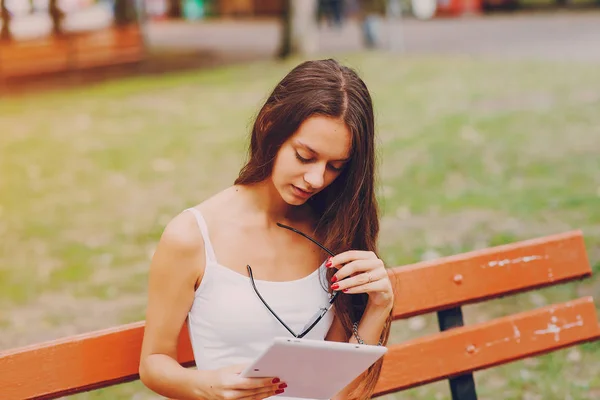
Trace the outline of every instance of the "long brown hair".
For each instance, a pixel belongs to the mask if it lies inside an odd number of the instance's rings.
[[[308,200],[318,218],[315,231],[324,244],[336,254],[352,249],[372,251],[377,253],[377,239],[379,231],[378,205],[375,193],[375,134],[373,104],[369,91],[357,73],[332,59],[303,62],[286,75],[276,86],[261,109],[252,128],[249,152],[249,160],[241,170],[235,184],[246,185],[261,182],[269,177],[278,151],[284,142],[297,131],[303,121],[312,116],[319,115],[342,119],[348,127],[352,135],[352,150],[350,159],[339,176],[327,187]],[[352,334],[352,323],[361,319],[367,303],[368,294],[348,295],[342,293],[336,302],[335,310],[349,339]],[[365,399],[370,398],[380,373],[381,361],[370,368],[366,377],[350,397],[354,399]],[[383,343],[387,343],[391,323],[391,316],[387,322],[381,338]],[[335,271],[331,270],[327,273],[330,280]]]

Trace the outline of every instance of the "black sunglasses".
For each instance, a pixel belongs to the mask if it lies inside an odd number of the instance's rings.
[[[332,307],[339,294],[339,291],[335,291],[330,297],[328,306],[324,307],[321,307],[303,328],[301,332],[297,334],[275,313],[263,298],[256,287],[250,265],[247,265],[248,274],[249,274],[252,286],[255,292],[264,305],[279,322],[296,338],[302,338],[312,330],[323,317]],[[330,251],[321,244],[312,238],[294,228],[285,225],[277,222],[278,226],[292,231],[306,238],[314,243],[331,256],[335,255]]]

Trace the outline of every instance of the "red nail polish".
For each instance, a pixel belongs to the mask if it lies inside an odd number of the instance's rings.
[[[279,383],[280,381],[280,379],[278,378],[274,378],[272,381],[273,384]]]
[[[331,284],[331,289],[334,290],[340,289],[339,288],[339,284],[335,283],[332,285]]]
[[[342,292],[344,292],[344,293],[348,292],[348,289],[343,289]]]
[[[279,394],[284,393],[284,390],[283,389],[279,389],[275,391],[275,394]]]
[[[334,275],[331,280],[331,283],[333,283],[337,282],[338,279],[337,276]]]
[[[285,383],[283,383],[279,385],[279,389],[285,389],[287,386],[287,384]]]
[[[331,267],[332,263],[331,258],[330,256],[327,260],[326,264],[324,265],[328,268]]]

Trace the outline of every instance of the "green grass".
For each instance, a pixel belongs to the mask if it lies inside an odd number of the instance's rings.
[[[273,85],[294,65],[295,61],[284,63],[267,62],[200,72],[122,80],[81,89],[0,101],[0,274],[0,326],[3,332],[0,349],[142,319],[148,261],[165,224],[172,216],[231,183],[243,161],[247,136],[254,114]],[[355,54],[342,59],[358,69],[370,87],[375,101],[380,144],[382,225],[380,242],[384,258],[391,266],[419,261],[426,253],[451,254],[574,229],[583,229],[595,276],[591,279],[464,308],[467,322],[479,321],[587,294],[600,298],[600,147],[600,79],[597,65],[491,61],[462,58],[399,58],[378,54]],[[600,397],[600,346],[594,343],[476,373],[480,399],[590,399]],[[138,381],[74,397],[80,399],[155,398]],[[388,398],[419,399],[450,399],[447,382],[438,382]],[[422,327],[410,329],[408,322],[399,322],[394,329],[395,342],[437,330],[435,319],[430,315],[421,317]]]

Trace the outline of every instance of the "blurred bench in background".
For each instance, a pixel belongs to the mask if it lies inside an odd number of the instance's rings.
[[[49,73],[73,71],[90,68],[139,62],[143,60],[145,56],[144,39],[139,25],[116,27],[95,31],[68,34],[60,37],[50,36],[31,40],[0,42],[0,78],[21,77]]]

